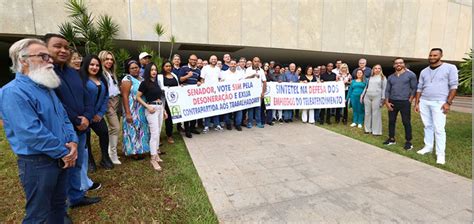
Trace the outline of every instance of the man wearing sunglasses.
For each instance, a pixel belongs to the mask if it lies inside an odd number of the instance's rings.
[[[73,127],[60,101],[53,90],[60,85],[60,79],[54,72],[51,58],[44,42],[38,39],[24,39],[14,43],[9,50],[10,57],[12,61],[12,70],[16,72],[15,79],[3,87],[0,91],[0,114],[3,119],[5,132],[13,151],[18,157],[18,167],[20,180],[26,196],[26,211],[23,223],[62,223],[67,220],[66,209],[67,170],[75,166],[77,155],[77,137]]]

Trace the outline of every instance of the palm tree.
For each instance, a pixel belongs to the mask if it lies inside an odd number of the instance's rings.
[[[459,85],[463,91],[463,92],[467,94],[471,94],[472,92],[472,60],[473,52],[471,48],[470,53],[465,53],[469,56],[467,58],[463,58],[463,62],[460,64],[459,79]]]
[[[171,47],[170,52],[169,61],[173,60],[172,59],[173,51],[174,44],[176,43],[176,37],[173,35],[171,35],[170,38]]]
[[[161,36],[165,34],[164,26],[162,24],[158,23],[156,23],[155,28],[155,33],[157,34],[158,38],[158,57],[161,57],[161,53],[160,55],[161,49],[161,39],[160,41]]]
[[[111,17],[107,15],[100,15],[96,24],[92,13],[89,13],[87,8],[83,1],[84,0],[67,0],[65,7],[71,19],[71,22],[65,22],[59,26],[60,32],[75,48],[79,41],[76,36],[76,33],[82,35],[85,47],[86,54],[96,54],[102,50],[113,50],[113,40],[116,36],[119,30],[119,26],[113,22]]]

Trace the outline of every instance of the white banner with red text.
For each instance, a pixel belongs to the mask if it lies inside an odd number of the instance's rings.
[[[259,79],[243,79],[245,80],[220,82],[212,85],[203,84],[200,86],[192,85],[165,88],[166,97],[166,102],[169,107],[173,123],[177,123],[224,114],[259,106],[261,102],[262,84]]]
[[[290,109],[307,109],[330,108],[341,108],[345,107],[345,91],[343,82],[326,82],[320,83],[316,82],[306,83],[287,83],[269,82],[268,81],[264,99],[265,105],[267,109],[277,109],[281,110]]]

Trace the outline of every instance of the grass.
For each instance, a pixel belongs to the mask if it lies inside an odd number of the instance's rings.
[[[472,114],[452,111],[447,115],[446,132],[447,137],[446,154],[446,165],[440,165],[436,164],[436,158],[435,153],[424,155],[417,154],[416,151],[420,149],[424,146],[423,139],[424,133],[423,128],[424,128],[420,115],[412,111],[411,121],[413,138],[412,143],[414,147],[413,150],[407,151],[403,149],[405,141],[404,133],[404,128],[401,121],[401,115],[398,115],[396,127],[396,137],[397,145],[386,146],[382,144],[388,137],[388,114],[385,107],[382,112],[383,136],[376,136],[365,134],[363,129],[353,128],[348,126],[352,120],[352,112],[349,113],[349,118],[348,125],[345,126],[341,124],[323,125],[321,127],[332,131],[358,140],[384,149],[422,162],[451,172],[472,179]]]
[[[102,197],[102,202],[94,205],[70,210],[69,212],[74,222],[81,223],[200,223],[218,223],[217,218],[214,212],[182,138],[175,132],[175,144],[170,145],[165,142],[161,149],[167,153],[161,157],[165,161],[162,163],[163,171],[155,172],[152,168],[148,158],[141,161],[135,161],[121,156],[122,164],[109,171],[99,168],[97,172],[90,175],[93,180],[103,183],[103,187],[96,192],[91,192],[87,195]],[[5,137],[4,130],[0,127],[0,188],[0,223],[9,222],[20,222],[24,215],[24,194],[19,181],[15,155],[13,154]],[[93,147],[96,160],[100,158],[96,139],[93,140]]]

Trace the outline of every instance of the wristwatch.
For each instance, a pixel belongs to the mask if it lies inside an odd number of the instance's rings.
[[[449,105],[452,105],[452,102],[447,101],[446,103]]]

